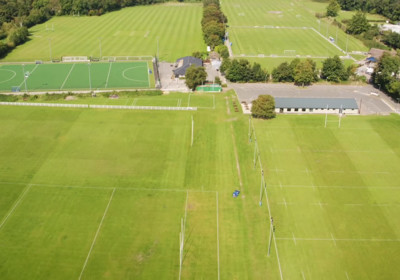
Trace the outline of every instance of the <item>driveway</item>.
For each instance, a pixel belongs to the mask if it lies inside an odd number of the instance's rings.
[[[277,97],[292,97],[323,98],[355,98],[361,110],[361,115],[372,115],[370,114],[387,115],[400,109],[399,104],[394,103],[390,98],[370,85],[355,86],[335,85],[314,85],[304,88],[296,86],[292,84],[242,84],[230,83],[229,86],[235,90],[241,103],[243,101],[249,103],[256,99],[260,94],[268,94]],[[371,95],[371,92],[378,93],[380,96]]]

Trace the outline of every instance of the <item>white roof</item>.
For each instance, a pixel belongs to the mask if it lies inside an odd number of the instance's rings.
[[[381,29],[385,31],[387,31],[391,30],[393,32],[399,33],[400,35],[400,25],[386,24],[385,24],[381,26]]]

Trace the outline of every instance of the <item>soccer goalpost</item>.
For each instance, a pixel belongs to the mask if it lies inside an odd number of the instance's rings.
[[[285,56],[296,56],[296,50],[284,50],[284,52],[283,52]]]

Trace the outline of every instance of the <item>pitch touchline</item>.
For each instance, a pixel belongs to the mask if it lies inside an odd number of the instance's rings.
[[[80,186],[65,185],[49,184],[43,184],[37,183],[39,184],[28,184],[31,186],[47,187],[52,188],[71,188],[92,189],[102,189],[106,190],[115,189],[123,191],[123,190],[140,191],[160,191],[181,192],[190,192],[211,193],[215,193],[218,191],[210,190],[203,190],[183,189],[179,189],[151,188],[143,188],[125,187],[127,188],[119,187],[112,187]],[[0,184],[15,185],[27,185],[27,183],[17,182],[0,182]]]
[[[96,241],[98,235],[102,226],[104,219],[107,213],[111,202],[114,195],[116,189],[114,188],[111,195],[105,210],[99,225],[95,235],[89,251],[87,256],[80,274],[79,279],[81,279],[84,271],[85,269],[91,253]]]
[[[334,237],[328,238],[303,238],[295,237],[295,240],[298,241],[328,241],[332,242],[334,239],[334,241],[353,242],[400,242],[400,239],[378,239],[374,238],[370,239],[363,239],[343,238],[332,238]],[[293,241],[293,237],[276,237],[277,240],[288,240]]]
[[[328,186],[308,185],[286,185],[280,184],[278,185],[270,184],[267,186],[271,187],[288,188],[331,188],[350,189],[366,189],[370,188],[389,189],[400,189],[400,186]]]

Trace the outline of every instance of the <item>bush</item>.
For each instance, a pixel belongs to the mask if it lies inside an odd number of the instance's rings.
[[[251,112],[253,117],[257,118],[268,119],[274,118],[276,116],[275,109],[275,102],[274,98],[270,95],[260,95],[256,100],[252,102],[252,107]]]
[[[186,84],[191,90],[195,90],[197,86],[201,85],[205,82],[207,78],[207,74],[204,67],[198,67],[194,65],[191,65],[186,71],[185,77],[186,79]]]

